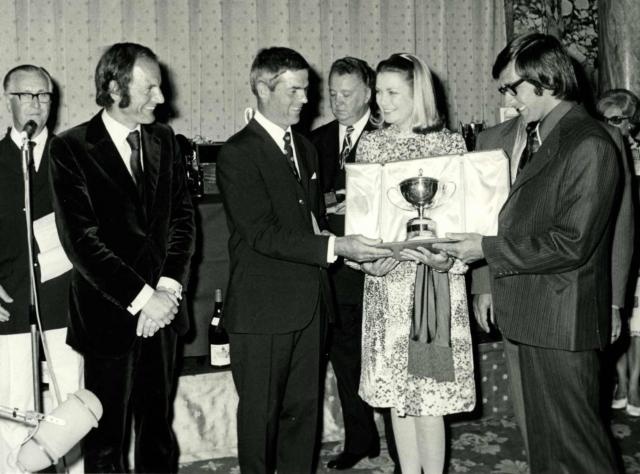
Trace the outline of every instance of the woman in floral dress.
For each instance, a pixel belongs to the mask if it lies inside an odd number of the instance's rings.
[[[444,254],[436,254],[420,247],[418,251],[404,250],[402,256],[410,260],[399,262],[389,258],[361,265],[366,274],[363,305],[362,367],[359,393],[366,402],[375,407],[391,407],[394,434],[403,474],[441,473],[444,467],[445,447],[445,433],[443,415],[473,410],[475,403],[475,393],[469,319],[464,277],[466,266],[460,261],[454,261]],[[376,99],[381,111],[382,128],[361,137],[355,161],[380,163],[458,153],[466,151],[461,135],[444,129],[436,109],[430,71],[420,59],[410,54],[394,54],[377,66]],[[451,381],[437,381],[433,378],[409,373],[409,341],[414,308],[414,296],[417,266],[427,264],[437,272],[447,272],[450,301],[450,342],[454,375]]]

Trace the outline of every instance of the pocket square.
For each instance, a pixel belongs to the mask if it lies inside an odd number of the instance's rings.
[[[316,172],[314,172],[310,179],[310,180],[314,180],[317,179],[317,175]]]

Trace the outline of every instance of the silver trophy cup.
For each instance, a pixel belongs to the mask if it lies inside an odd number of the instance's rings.
[[[425,215],[425,210],[435,207],[441,204],[452,195],[455,190],[455,184],[451,182],[444,183],[436,179],[420,175],[420,176],[409,178],[404,180],[399,183],[399,188],[400,192],[406,201],[410,203],[418,212],[418,217],[410,219],[407,223],[407,240],[436,238],[437,232],[436,222]]]

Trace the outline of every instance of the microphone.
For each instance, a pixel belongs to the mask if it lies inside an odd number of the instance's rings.
[[[69,395],[67,399],[52,411],[50,415],[46,416],[39,414],[40,423],[31,432],[20,448],[17,459],[18,465],[22,470],[29,472],[39,471],[57,463],[59,458],[63,456],[87,434],[92,427],[97,427],[103,412],[102,404],[93,393],[85,389],[81,389]]]
[[[24,126],[22,131],[21,133],[22,141],[29,140],[32,138],[37,128],[37,123],[33,120],[29,120]]]

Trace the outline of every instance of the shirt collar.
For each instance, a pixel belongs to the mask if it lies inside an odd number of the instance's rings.
[[[107,109],[104,109],[101,115],[102,120],[109,135],[114,143],[121,143],[126,141],[127,137],[131,132],[136,130],[141,132],[141,128],[140,123],[132,130],[127,127],[119,122],[110,115]]]
[[[285,133],[286,132],[292,133],[290,125],[286,130],[282,128],[267,118],[258,110],[256,110],[253,118],[263,127],[272,138],[282,151],[284,152],[284,142],[283,138]]]
[[[554,107],[542,120],[538,125],[537,130],[539,143],[542,144],[561,119],[576,105],[575,102],[563,100]]]
[[[42,146],[45,144],[48,137],[48,131],[47,127],[44,127],[40,134],[34,137],[32,137],[30,141],[34,142],[36,147]],[[22,148],[22,139],[21,132],[18,132],[13,126],[11,129],[10,136],[12,140],[17,146],[18,148]]]
[[[367,110],[365,114],[357,121],[352,125],[354,129],[351,135],[351,139],[352,143],[356,141],[361,134],[365,127],[370,117],[370,110]],[[341,143],[346,133],[347,126],[339,123],[339,130],[340,141]]]

